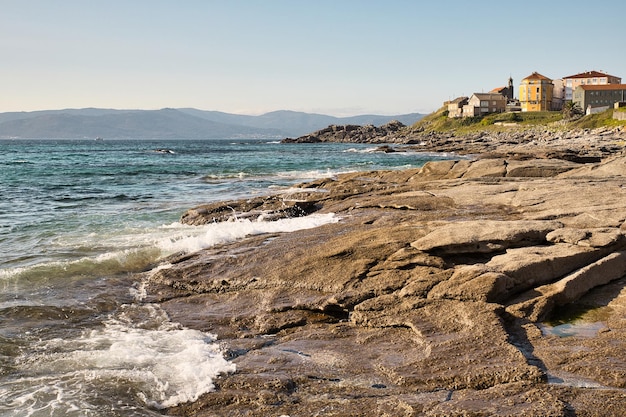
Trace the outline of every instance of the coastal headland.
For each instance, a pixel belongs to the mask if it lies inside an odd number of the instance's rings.
[[[309,230],[259,236],[170,259],[172,267],[145,274],[147,301],[160,303],[173,320],[185,326],[217,334],[237,370],[216,380],[216,389],[195,402],[167,410],[168,415],[191,416],[249,415],[254,416],[619,416],[626,414],[626,129],[622,127],[555,132],[536,129],[458,135],[417,132],[400,137],[399,130],[371,143],[391,143],[385,151],[417,150],[458,153],[459,159],[434,162],[410,170],[350,173],[302,184],[281,194],[247,200],[223,202],[192,208],[181,217],[188,225],[230,220],[231,216],[276,218],[334,212],[340,221]]]

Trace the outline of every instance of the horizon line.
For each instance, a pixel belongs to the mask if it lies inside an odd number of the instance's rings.
[[[123,108],[101,107],[88,106],[86,107],[76,107],[54,108],[31,110],[12,110],[0,111],[0,114],[9,113],[26,113],[49,112],[77,111],[82,110],[96,110],[128,112],[145,111],[180,110],[188,109],[206,112],[214,112],[234,115],[256,117],[266,115],[272,113],[284,112],[301,113],[313,115],[319,115],[340,118],[345,118],[361,116],[395,116],[415,114],[428,114],[433,112],[425,113],[417,111],[402,113],[376,112],[355,113],[347,115],[340,115],[316,111],[293,110],[287,109],[279,109],[262,112],[232,112],[220,110],[210,110],[193,107],[173,107],[151,108]]]

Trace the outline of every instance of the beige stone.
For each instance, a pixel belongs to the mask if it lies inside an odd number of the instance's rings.
[[[554,283],[537,287],[530,294],[522,295],[521,300],[508,307],[509,311],[518,316],[528,318],[534,321],[544,320],[551,312],[554,307],[564,305],[576,301],[592,289],[626,276],[626,252],[615,252],[572,273]]]
[[[341,221],[310,230],[260,236],[169,259],[173,267],[135,276],[147,288],[146,302],[159,302],[175,323],[215,334],[238,370],[215,381],[217,390],[194,402],[166,411],[170,415],[198,417],[228,415],[317,415],[323,410],[327,415],[492,415],[496,416],[573,415],[624,415],[626,378],[626,279],[624,225],[626,221],[626,188],[620,174],[625,158],[589,163],[578,168],[572,162],[537,159],[544,154],[591,161],[605,154],[608,137],[554,137],[542,131],[529,140],[511,135],[496,149],[489,149],[499,136],[473,141],[476,151],[500,152],[507,158],[430,162],[420,169],[346,174],[295,187],[283,196],[209,205],[189,211],[188,222],[200,224],[215,216],[284,214],[283,201],[306,202],[307,210],[335,214]],[[539,322],[572,305],[590,309],[582,315],[597,332],[594,336],[557,337],[546,332],[548,324]],[[462,137],[445,139],[444,147],[469,150]],[[433,147],[444,143],[433,137]]]
[[[424,237],[411,243],[412,247],[424,251],[433,251],[440,250],[449,253],[487,253],[501,251],[509,247],[520,245],[539,244],[544,242],[548,233],[563,226],[559,222],[549,221],[528,221],[522,220],[514,221],[478,220],[476,221],[466,221],[455,223],[450,223],[436,229]]]

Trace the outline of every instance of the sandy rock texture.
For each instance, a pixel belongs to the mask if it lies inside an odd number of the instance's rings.
[[[238,371],[218,379],[216,389],[195,402],[167,410],[168,415],[196,416],[618,416],[626,414],[626,156],[617,152],[597,162],[583,164],[563,159],[503,157],[431,162],[418,169],[348,174],[301,185],[288,193],[245,201],[218,203],[190,209],[182,219],[196,225],[240,216],[271,218],[334,212],[340,221],[310,230],[260,236],[171,259],[172,267],[144,275],[149,302],[159,302],[177,323],[217,334]]]

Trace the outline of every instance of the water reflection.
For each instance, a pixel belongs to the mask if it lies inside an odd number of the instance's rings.
[[[607,329],[606,323],[612,311],[611,307],[592,307],[579,304],[569,304],[558,309],[550,321],[539,325],[543,335],[552,335],[560,337],[569,337],[573,336],[582,337],[594,337],[600,332]]]

